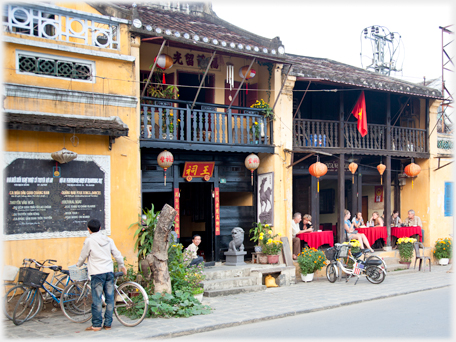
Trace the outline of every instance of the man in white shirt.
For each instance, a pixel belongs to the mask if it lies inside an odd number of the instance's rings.
[[[197,265],[204,261],[202,257],[197,255],[198,247],[200,245],[201,241],[201,236],[199,235],[194,235],[192,240],[192,244],[189,245],[186,249],[188,255],[190,259],[190,266]]]
[[[293,255],[293,259],[295,260],[297,259],[297,255],[301,252],[301,242],[300,238],[295,235],[306,232],[310,232],[313,231],[313,228],[307,228],[307,225],[304,230],[300,230],[299,222],[300,223],[302,219],[302,217],[301,213],[297,212],[293,215],[292,226],[292,237]]]

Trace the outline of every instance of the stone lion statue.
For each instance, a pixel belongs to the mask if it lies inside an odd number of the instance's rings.
[[[237,248],[239,248],[239,251],[244,251],[244,247],[243,243],[244,239],[244,230],[240,227],[235,227],[234,229],[233,227],[231,234],[233,239],[229,244],[229,251],[237,251]]]

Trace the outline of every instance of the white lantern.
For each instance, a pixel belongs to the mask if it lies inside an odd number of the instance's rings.
[[[164,150],[158,155],[157,159],[158,165],[164,169],[164,184],[166,187],[166,174],[167,168],[169,168],[173,163],[174,159],[172,153],[166,150]]]
[[[251,171],[251,183],[253,186],[253,176],[254,170],[255,170],[259,167],[260,163],[260,160],[258,156],[254,154],[251,154],[247,156],[245,160],[245,167]]]

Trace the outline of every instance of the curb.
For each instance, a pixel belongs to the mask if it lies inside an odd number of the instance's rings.
[[[375,300],[379,300],[387,298],[410,294],[425,291],[443,288],[452,286],[451,284],[445,285],[437,286],[404,292],[387,295],[382,295],[368,299],[345,302],[339,304],[329,305],[311,309],[306,309],[284,313],[252,319],[248,319],[237,322],[221,323],[199,328],[189,329],[170,333],[166,333],[144,337],[142,338],[157,339],[172,338],[182,336],[212,331],[225,328],[238,326],[260,322],[303,314],[341,307]]]

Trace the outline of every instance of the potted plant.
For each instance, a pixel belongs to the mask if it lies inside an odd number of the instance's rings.
[[[301,277],[304,282],[309,282],[313,280],[314,272],[321,269],[322,267],[326,265],[326,258],[324,252],[316,249],[307,247],[308,248],[303,249],[301,253],[298,254],[297,261],[299,265],[301,273]]]
[[[252,139],[251,143],[253,144],[253,139],[257,145],[260,137],[260,126],[256,120],[251,127],[250,125],[250,130],[252,133]]]
[[[275,116],[273,111],[269,104],[262,99],[258,101],[258,99],[252,106],[251,104],[251,108],[257,108],[262,109],[261,113],[265,115],[265,117],[274,119],[275,121]]]
[[[254,223],[252,223],[253,228],[250,229],[249,233],[251,236],[250,241],[253,241],[258,244],[254,247],[255,252],[257,253],[261,253],[262,251],[261,243],[263,239],[264,234],[269,227],[268,223],[264,225],[260,222],[256,223],[255,221]],[[260,234],[262,237],[260,240]],[[261,234],[262,232],[263,234],[262,236]]]
[[[434,252],[434,257],[439,260],[439,264],[442,265],[447,265],[449,262],[450,257],[451,259],[452,249],[452,242],[451,238],[440,238],[436,241],[435,246]]]
[[[203,269],[204,265],[202,264],[192,266],[187,266],[187,274],[183,277],[187,283],[188,287],[193,296],[201,302],[203,296],[204,290],[202,282],[206,277],[203,273]]]
[[[399,248],[400,259],[399,263],[404,264],[406,264],[408,269],[410,266],[411,260],[413,256],[414,250],[414,244],[417,240],[415,238],[403,237],[404,238],[400,238],[397,240],[398,250]]]
[[[267,259],[269,264],[274,264],[278,263],[279,259],[279,254],[282,248],[282,241],[275,239],[282,235],[279,233],[274,235],[272,230],[268,230],[265,232],[260,233],[260,240],[262,240],[262,249],[263,253],[267,255]]]
[[[360,252],[361,250],[361,245],[359,241],[355,239],[353,239],[349,241],[351,242],[343,242],[342,244],[346,245],[350,244],[351,245],[350,249],[352,254],[356,254]],[[350,258],[346,257],[348,258],[344,258],[344,260],[348,268],[352,268],[353,266],[353,262]]]

